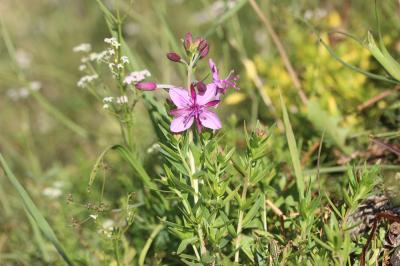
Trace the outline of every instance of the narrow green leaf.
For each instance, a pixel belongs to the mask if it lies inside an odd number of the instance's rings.
[[[342,60],[331,47],[327,44],[320,38],[320,42],[327,50],[332,57],[340,63],[345,66],[352,70],[362,74],[370,78],[387,82],[397,84],[400,82],[389,77],[387,77],[369,72],[357,67],[350,64]]]
[[[181,254],[186,248],[187,246],[196,242],[197,240],[198,242],[198,237],[196,236],[182,240],[178,247],[177,252],[177,254]]]
[[[293,167],[295,172],[296,182],[300,200],[304,198],[305,184],[304,177],[302,172],[300,160],[296,142],[292,128],[287,111],[286,106],[282,97],[280,94],[282,113],[283,111],[283,118],[285,127],[286,135]]]
[[[48,223],[44,217],[34,203],[26,191],[15,176],[10,169],[1,153],[0,156],[0,163],[5,173],[9,180],[17,191],[22,200],[25,207],[28,212],[32,217],[47,240],[51,242],[61,256],[64,260],[67,265],[73,265],[72,261],[67,254],[59,241],[56,236],[53,230]]]
[[[264,201],[262,196],[260,196],[251,208],[246,214],[243,220],[243,227],[247,227],[245,226],[248,225],[259,212],[260,207],[262,206]]]

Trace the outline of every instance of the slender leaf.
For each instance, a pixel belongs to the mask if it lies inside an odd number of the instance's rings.
[[[291,157],[292,163],[295,173],[296,179],[296,183],[300,199],[304,199],[305,183],[304,178],[299,157],[299,153],[298,151],[296,142],[292,128],[284,101],[281,94],[280,98],[281,100],[281,106],[283,114],[283,117],[288,144]]]
[[[25,207],[28,212],[32,217],[47,240],[51,242],[61,256],[64,260],[67,265],[74,265],[62,246],[55,234],[53,230],[39,210],[34,203],[26,191],[15,176],[10,169],[1,153],[0,155],[0,163],[5,173],[9,180],[17,191],[22,200]]]

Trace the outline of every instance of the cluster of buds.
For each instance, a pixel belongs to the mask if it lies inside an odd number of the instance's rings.
[[[196,61],[203,58],[207,56],[209,52],[209,45],[207,41],[203,38],[199,37],[194,39],[192,35],[193,34],[189,32],[185,34],[185,38],[181,41],[183,41],[183,46],[185,50],[188,57],[192,60]],[[186,62],[184,61],[183,61],[180,55],[175,52],[171,52],[167,53],[167,58],[172,61],[175,62]]]

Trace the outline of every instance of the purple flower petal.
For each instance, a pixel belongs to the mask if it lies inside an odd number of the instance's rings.
[[[187,108],[189,108],[192,104],[192,99],[189,95],[188,91],[181,88],[172,88],[169,90],[169,94],[172,101],[177,107],[182,109]]]
[[[196,103],[197,94],[193,84],[191,84],[190,89],[191,96],[193,104],[194,103]]]
[[[194,118],[193,116],[181,115],[182,116],[175,117],[172,121],[170,126],[170,130],[175,133],[183,132],[184,131],[191,127],[192,123],[193,125]]]
[[[218,117],[216,113],[206,110],[204,110],[200,115],[199,119],[200,119],[201,124],[205,127],[212,129],[219,129],[222,127],[221,122]]]
[[[174,110],[170,110],[170,114],[175,117],[184,115],[188,115],[192,112],[191,111],[190,109],[172,109]]]
[[[213,60],[210,57],[209,62],[209,66],[211,70],[214,82],[215,81],[219,81],[219,72]]]
[[[206,91],[201,95],[197,95],[197,104],[202,105],[204,105],[211,101],[215,100],[219,100],[219,97],[216,85],[213,83],[209,84],[208,83]]]
[[[215,100],[211,101],[204,105],[206,107],[213,107],[219,104],[220,102],[220,100]]]

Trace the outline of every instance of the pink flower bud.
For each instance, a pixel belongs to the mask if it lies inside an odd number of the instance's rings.
[[[193,41],[192,33],[188,32],[185,34],[184,43],[184,47],[187,52],[190,48]]]
[[[140,82],[135,85],[136,88],[140,90],[149,91],[155,90],[157,88],[157,84],[153,82]]]
[[[172,61],[175,62],[180,62],[181,58],[177,53],[173,52],[169,52],[168,54],[167,52],[167,58]]]
[[[208,43],[204,40],[205,44],[204,47],[200,49],[200,45],[201,45],[200,43],[199,47],[198,51],[199,49],[200,58],[203,58],[207,56],[209,52],[209,47]]]

